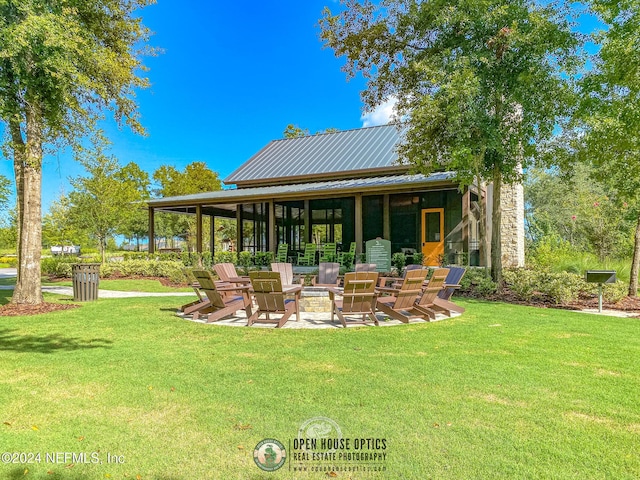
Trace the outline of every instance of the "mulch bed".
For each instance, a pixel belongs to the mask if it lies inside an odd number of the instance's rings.
[[[580,298],[567,304],[558,304],[551,300],[539,297],[534,297],[531,301],[527,302],[521,300],[506,288],[502,293],[498,293],[485,297],[479,297],[475,295],[462,294],[462,296],[469,298],[477,298],[487,300],[504,302],[514,304],[532,306],[540,308],[552,308],[570,310],[575,310],[598,309],[598,296],[591,296]],[[603,310],[616,310],[628,313],[635,313],[634,318],[640,318],[640,297],[626,297],[615,303],[603,301]]]
[[[22,316],[42,314],[62,310],[67,310],[79,307],[81,305],[73,304],[62,304],[45,302],[37,305],[27,305],[23,304],[19,305],[11,304],[0,306],[0,316]]]

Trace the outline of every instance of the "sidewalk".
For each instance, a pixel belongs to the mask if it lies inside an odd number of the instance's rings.
[[[195,297],[194,292],[172,292],[162,293],[140,292],[106,290],[100,289],[98,292],[98,298],[126,298],[139,297],[190,296]],[[42,291],[50,293],[69,296],[73,297],[73,288],[68,286],[42,286]],[[0,278],[9,278],[14,277],[18,274],[15,268],[0,268]],[[0,285],[0,290],[13,290],[15,286],[7,285]]]

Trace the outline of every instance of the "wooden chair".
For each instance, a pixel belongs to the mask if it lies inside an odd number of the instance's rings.
[[[376,294],[375,290],[378,274],[377,272],[350,272],[345,275],[343,289],[332,287],[328,289],[331,302],[331,321],[334,322],[334,314],[336,314],[345,328],[350,324],[368,324],[372,323],[377,326],[379,324],[375,315],[376,299]],[[360,316],[359,320],[347,319],[352,316]]]
[[[411,264],[405,267],[401,277],[380,277],[379,282],[379,287],[385,287],[390,282],[392,282],[391,287],[396,289],[399,288],[403,281],[409,271],[415,270],[424,268],[421,265]]]
[[[350,245],[349,250],[346,252],[340,252],[338,255],[338,262],[341,266],[345,266],[345,254],[349,255],[351,259],[352,266],[355,262],[356,246],[357,246],[356,242],[351,242]]]
[[[335,262],[337,258],[337,252],[336,254],[337,248],[336,243],[326,243],[322,245],[319,256],[319,263]]]
[[[318,275],[312,277],[311,282],[312,286],[321,287],[337,287],[339,284],[339,273],[340,267],[339,263],[334,262],[332,263],[320,263],[319,268]]]
[[[234,283],[229,281],[230,278],[237,278],[238,276],[234,263],[218,263],[213,265],[214,270],[221,281],[229,283]]]
[[[377,270],[377,265],[372,263],[357,263],[359,264],[355,264],[355,271],[358,272],[376,272]]]
[[[272,272],[280,272],[282,284],[286,286],[294,285],[294,279],[293,268],[291,263],[281,262],[275,262],[270,264]]]
[[[276,329],[282,327],[295,312],[296,318],[299,322],[299,299],[302,286],[298,286],[291,289],[283,290],[281,276],[279,272],[256,271],[249,274],[255,298],[258,308],[252,315],[248,317],[248,326],[258,323],[272,323],[276,324]],[[285,299],[286,295],[290,295],[294,294],[294,299]],[[270,315],[280,315],[280,319],[272,319]],[[263,319],[259,318],[262,314],[266,317]]]
[[[449,273],[445,281],[445,289],[440,292],[434,302],[441,308],[459,313],[463,313],[465,309],[450,301],[451,298],[455,290],[460,288],[460,282],[466,272],[466,268],[457,266],[449,266]]]
[[[194,291],[194,292],[198,298],[198,300],[182,305],[178,310],[186,314],[189,314],[195,311],[200,307],[204,305],[208,300],[205,295],[201,292],[200,285],[195,278],[190,270],[185,267],[182,271],[187,281]]]
[[[435,270],[427,286],[423,288],[422,294],[418,301],[413,305],[413,311],[423,318],[428,321],[435,320],[437,312],[441,312],[447,316],[451,317],[451,311],[441,307],[435,303],[438,295],[445,287],[445,281],[449,272],[449,268],[440,268]]]
[[[315,265],[316,261],[315,262],[316,250],[317,249],[316,244],[312,243],[307,243],[303,254],[298,254],[297,265],[306,265],[308,266]]]
[[[278,245],[276,256],[276,262],[281,263],[287,263],[288,261],[288,244],[286,243],[282,243]]]
[[[376,304],[376,308],[391,317],[407,324],[410,318],[418,315],[413,310],[414,304],[422,291],[422,286],[427,276],[428,270],[424,269],[409,270],[399,288],[378,287],[376,290],[378,294],[388,294],[388,296],[378,296]]]
[[[200,286],[200,289],[206,294],[208,301],[198,309],[193,312],[193,318],[198,319],[201,314],[208,314],[206,322],[209,323],[216,321],[233,314],[237,311],[242,309],[246,310],[247,316],[251,316],[251,300],[248,294],[248,286],[242,287],[225,286],[221,287],[216,286],[212,276],[208,271],[200,270],[194,270],[193,274]],[[223,295],[223,292],[235,292],[237,295]]]

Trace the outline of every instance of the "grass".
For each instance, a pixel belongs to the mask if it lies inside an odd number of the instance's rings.
[[[339,473],[337,478],[460,479],[470,478],[515,479],[639,478],[640,464],[637,448],[640,420],[637,393],[640,389],[640,325],[637,319],[608,318],[571,312],[475,301],[460,301],[468,310],[462,317],[432,324],[326,330],[282,330],[212,326],[190,323],[174,316],[175,307],[185,299],[166,297],[104,300],[84,304],[78,309],[32,317],[3,317],[0,330],[0,443],[6,452],[100,452],[101,464],[0,464],[0,478],[77,479],[86,478],[207,479],[328,478],[325,473],[294,473],[285,468],[269,475],[255,467],[251,451],[261,439],[275,437],[287,445],[305,420],[321,415],[337,421],[345,438],[385,438],[388,444],[385,474]],[[106,454],[124,456],[124,464],[106,464]]]

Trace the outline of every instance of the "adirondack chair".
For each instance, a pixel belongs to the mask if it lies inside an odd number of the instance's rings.
[[[309,265],[307,266],[315,265],[316,244],[312,243],[307,243],[303,254],[298,254],[297,264],[300,265]]]
[[[379,287],[384,287],[388,285],[386,284],[392,281],[391,288],[399,288],[403,281],[409,271],[415,270],[424,268],[421,265],[411,264],[405,267],[401,277],[380,277],[379,282]]]
[[[274,262],[270,264],[272,272],[280,272],[282,284],[286,286],[294,285],[294,279],[293,268],[291,263]]]
[[[190,270],[185,267],[182,271],[187,281],[194,291],[198,299],[192,302],[182,305],[178,310],[186,314],[189,314],[196,310],[200,307],[204,305],[204,303],[208,301],[206,297],[201,291],[200,286]]]
[[[413,311],[426,320],[426,321],[435,320],[437,312],[440,312],[449,317],[451,316],[451,311],[441,307],[435,303],[438,295],[445,287],[445,281],[449,272],[449,268],[440,268],[435,270],[427,286],[423,288],[422,294],[418,301],[413,305]]]
[[[287,263],[288,261],[288,244],[286,243],[282,243],[278,245],[276,257],[276,262],[281,263]]]
[[[400,287],[401,288],[378,287],[376,290],[379,295],[376,304],[376,308],[391,317],[404,323],[408,323],[409,318],[417,316],[412,310],[413,306],[422,290],[422,285],[426,278],[428,270],[424,269],[417,269],[408,271]],[[388,294],[388,296],[379,296],[382,294]]]
[[[355,271],[358,272],[376,272],[377,270],[377,265],[372,263],[357,263],[359,264],[355,264]]]
[[[213,265],[215,271],[221,281],[229,283],[234,283],[229,281],[230,278],[237,278],[238,276],[234,263],[218,263]]]
[[[319,263],[335,262],[337,257],[337,252],[336,254],[337,248],[336,243],[326,243],[322,245],[319,257]]]
[[[466,268],[457,266],[449,266],[449,273],[445,281],[445,289],[439,293],[435,302],[441,308],[459,313],[463,313],[465,309],[450,301],[451,298],[455,290],[460,288],[460,282],[466,272]]]
[[[245,309],[248,317],[251,315],[251,300],[248,293],[248,286],[242,287],[236,287],[228,286],[220,287],[216,285],[210,272],[202,270],[194,270],[193,274],[200,286],[200,288],[206,295],[208,300],[207,304],[202,306],[193,312],[193,318],[197,319],[203,314],[208,314],[206,322],[209,323],[216,321],[233,314],[239,310]],[[223,295],[224,292],[234,292],[236,295]]]
[[[291,289],[283,290],[281,276],[279,272],[256,271],[249,274],[255,298],[258,308],[252,315],[248,316],[248,327],[256,323],[272,323],[276,324],[276,329],[282,327],[295,312],[296,318],[299,322],[299,299],[302,286],[298,286]],[[295,299],[285,299],[286,295],[290,295],[295,294]],[[276,319],[271,318],[271,315],[280,315],[280,318]],[[259,318],[264,315],[264,319]]]
[[[377,326],[379,324],[375,315],[376,297],[375,289],[377,281],[378,272],[350,272],[345,275],[344,288],[340,289],[333,287],[328,289],[331,302],[331,321],[334,322],[334,314],[338,316],[344,328],[349,324],[368,324],[372,323]],[[360,316],[358,320],[351,319],[352,316]]]
[[[355,263],[356,246],[357,246],[356,242],[352,242],[351,241],[349,250],[346,252],[340,252],[338,255],[338,262],[339,262],[341,266],[345,266],[346,261],[345,260],[345,254],[349,255],[351,259],[351,264]]]
[[[339,282],[339,274],[340,264],[333,262],[331,263],[320,263],[318,275],[312,277],[311,282],[312,286],[321,287],[331,287],[338,286]]]

